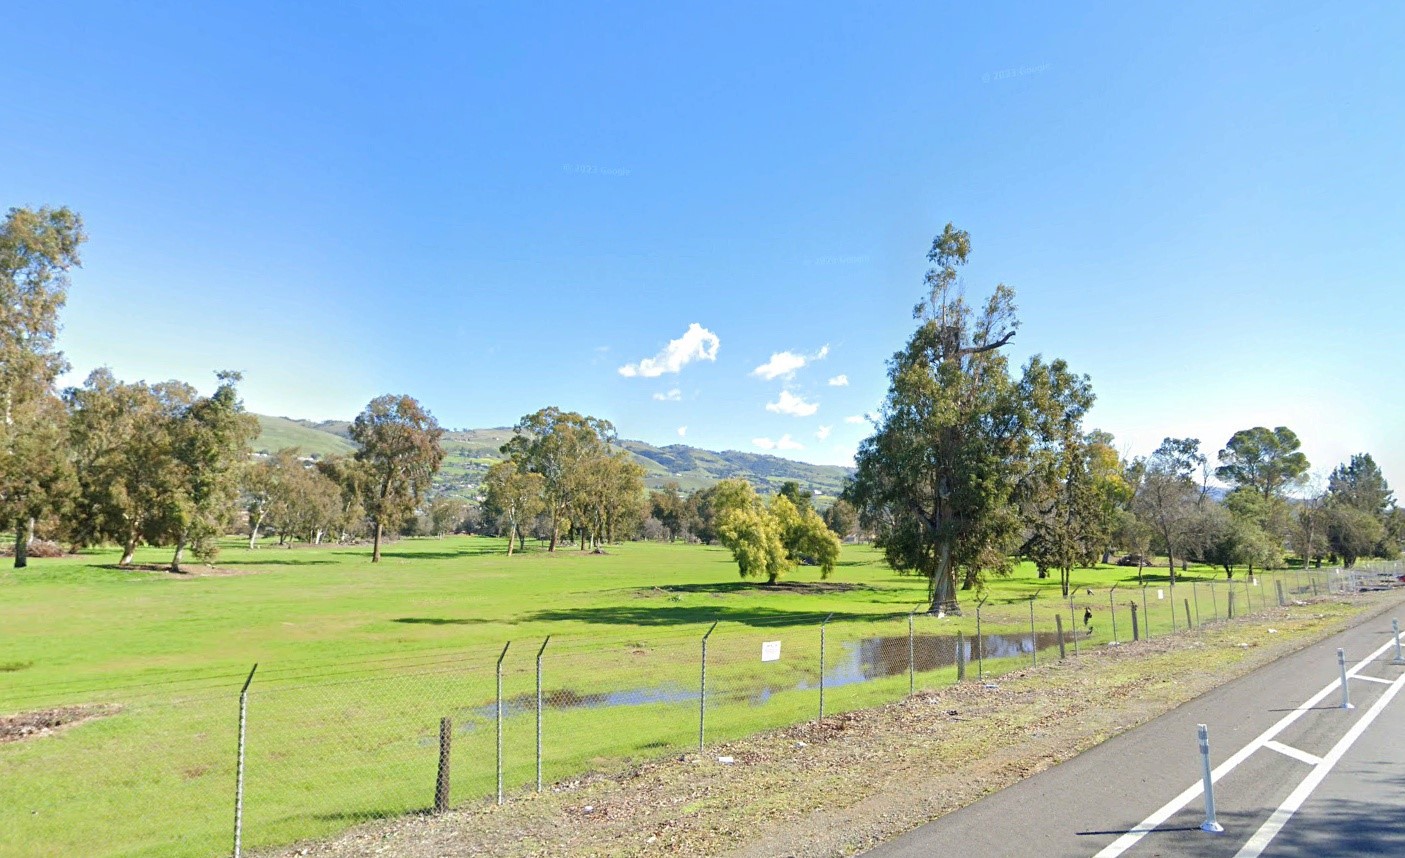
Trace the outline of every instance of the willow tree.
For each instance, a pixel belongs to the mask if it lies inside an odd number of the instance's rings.
[[[355,456],[365,467],[363,503],[373,529],[373,562],[379,562],[381,540],[386,526],[396,527],[415,510],[442,463],[444,453],[440,443],[443,432],[435,418],[410,396],[383,395],[372,400],[352,424],[351,437],[361,446]]]
[[[958,281],[958,267],[966,263],[970,248],[969,235],[948,223],[926,258],[935,265],[926,274],[927,296],[913,311],[919,327],[888,363],[889,388],[873,435],[862,442],[856,456],[856,473],[843,496],[857,507],[893,569],[927,576],[932,611],[957,609],[957,574],[966,588],[978,585],[986,573],[1007,574],[1011,565],[1009,552],[1021,526],[1012,495],[1027,473],[1032,431],[1021,385],[1012,380],[1003,348],[1011,342],[1018,327],[1013,291],[1000,283],[979,309],[967,303]]]

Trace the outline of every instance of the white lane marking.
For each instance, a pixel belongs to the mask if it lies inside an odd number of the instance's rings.
[[[1393,684],[1392,680],[1371,676],[1358,674],[1352,677],[1356,679],[1374,682],[1389,685]]]
[[[1203,792],[1203,782],[1198,780],[1145,819],[1096,854],[1093,858],[1116,858],[1125,852]],[[1340,690],[1340,678],[1335,678],[1322,689],[1230,757],[1213,770],[1211,780],[1215,783],[1289,726],[1329,694]],[[1352,676],[1395,644],[1390,640],[1347,671],[1348,676]]]
[[[1264,743],[1264,747],[1278,752],[1287,756],[1305,763],[1309,765],[1316,766],[1322,762],[1322,758],[1301,750],[1297,748],[1280,743],[1275,740],[1271,740]]]
[[[1274,838],[1335,765],[1405,685],[1405,675],[1393,682],[1391,686],[1333,747],[1323,759],[1321,765],[1314,768],[1298,786],[1236,854],[1234,858],[1258,858]]]

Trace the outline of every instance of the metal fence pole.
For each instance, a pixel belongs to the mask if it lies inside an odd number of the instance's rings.
[[[909,633],[908,637],[909,673],[909,695],[913,694],[915,690],[915,652],[914,619],[916,611],[926,603],[922,603],[915,606],[909,614],[908,619]]]
[[[1198,596],[1198,591],[1197,582],[1192,581],[1192,600],[1194,604],[1195,612],[1195,625],[1199,626],[1201,623]]]
[[[1034,613],[1034,603],[1037,593],[1029,597],[1030,626],[1031,634],[1032,665],[1036,667],[1038,663],[1037,652],[1037,636]]]
[[[1215,621],[1218,621],[1218,608],[1214,582],[1210,581],[1208,584],[1210,591],[1212,602],[1213,616]]]
[[[542,723],[543,697],[542,693],[543,683],[543,656],[551,637],[549,634],[544,640],[536,657],[536,791],[541,794],[543,787],[543,778],[542,774],[543,760]]]
[[[505,644],[496,665],[496,767],[497,801],[498,806],[504,804],[503,768],[503,714],[502,681],[502,664],[510,646],[510,641]]]
[[[239,720],[237,746],[236,789],[235,804],[233,858],[241,858],[243,793],[245,766],[245,750],[247,703],[248,690],[258,666],[255,662],[242,688],[239,699]]]
[[[1391,663],[1394,665],[1405,665],[1405,655],[1402,655],[1402,651],[1399,624],[1398,619],[1392,619],[1392,626],[1395,645],[1395,656]]]
[[[1186,627],[1188,631],[1193,628],[1191,617],[1191,603],[1189,599],[1185,599],[1184,604],[1186,619]],[[1172,605],[1172,609],[1174,612],[1174,608]]]
[[[1151,619],[1152,615],[1149,610],[1147,599],[1147,587],[1141,587],[1142,603],[1142,615],[1144,619],[1145,630],[1145,635],[1148,640],[1152,639]]]
[[[818,720],[822,721],[824,716],[825,679],[826,629],[827,624],[834,614],[830,613],[822,622],[820,630],[820,659],[819,682],[819,697]]]
[[[983,662],[983,650],[984,652],[982,629],[982,607],[989,596],[984,596],[978,601],[976,614],[977,622],[977,631],[975,644],[978,661],[978,678],[983,681],[984,677]]]
[[[1177,623],[1174,609],[1175,591],[1175,582],[1173,578],[1169,585],[1168,592],[1168,602],[1170,607],[1172,632],[1173,634],[1177,632]]]
[[[1062,622],[1061,614],[1056,613],[1055,617],[1056,621],[1057,635],[1059,650],[1059,657],[1061,661],[1067,658],[1064,634],[1064,630]]]
[[[1109,600],[1111,623],[1113,638],[1113,643],[1119,643],[1117,634],[1114,595],[1118,585],[1114,584],[1109,592]]]
[[[435,785],[434,813],[444,813],[449,809],[451,789],[451,763],[452,719],[444,717],[440,719],[439,754]]]
[[[699,719],[699,755],[703,752],[704,747],[707,675],[707,647],[708,639],[719,623],[715,622],[704,635],[701,642],[701,665]]]

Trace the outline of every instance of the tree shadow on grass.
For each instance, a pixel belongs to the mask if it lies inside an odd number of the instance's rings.
[[[829,612],[788,611],[765,607],[717,606],[711,605],[681,606],[639,605],[591,608],[543,610],[523,617],[529,621],[572,621],[598,624],[648,627],[692,625],[716,622],[728,622],[760,627],[817,626]],[[892,620],[895,615],[833,612],[832,622],[876,622]]]
[[[451,618],[429,617],[402,617],[396,618],[391,622],[406,624],[445,625],[469,625],[486,624],[494,621],[485,619],[473,618]]]
[[[266,559],[261,556],[256,556],[232,561],[225,565],[232,567],[259,566],[294,566],[335,565],[342,562],[334,559],[298,557],[270,558]]]

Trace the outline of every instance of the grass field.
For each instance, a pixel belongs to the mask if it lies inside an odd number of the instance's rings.
[[[626,544],[601,557],[570,550],[506,558],[500,540],[463,537],[404,541],[390,546],[377,566],[363,547],[224,549],[215,571],[187,576],[113,569],[114,552],[32,562],[30,570],[0,572],[0,715],[75,704],[111,704],[121,710],[41,738],[0,745],[0,838],[5,854],[213,855],[229,850],[239,690],[254,662],[260,665],[250,693],[245,844],[270,845],[326,834],[363,819],[422,809],[432,802],[440,718],[453,718],[454,802],[480,798],[496,791],[496,667],[502,659],[504,786],[511,793],[535,782],[535,662],[543,641],[544,779],[548,782],[698,745],[701,637],[717,621],[709,642],[705,738],[714,742],[816,716],[823,675],[826,713],[867,706],[955,680],[950,637],[961,631],[968,651],[977,626],[972,594],[963,617],[916,616],[910,639],[908,612],[925,601],[925,581],[893,574],[867,546],[848,546],[828,586],[803,567],[783,589],[740,582],[728,551],[701,546]],[[969,671],[995,673],[1037,657],[1017,637],[1035,629],[1052,633],[1055,615],[1081,628],[1084,609],[1093,610],[1092,635],[1076,637],[1086,648],[1112,639],[1108,590],[1114,583],[1120,638],[1130,638],[1130,602],[1140,601],[1142,634],[1171,632],[1171,606],[1194,596],[1193,614],[1224,616],[1227,585],[1165,588],[1136,589],[1136,569],[1110,567],[1074,573],[1079,590],[1071,609],[1054,580],[1036,580],[1029,569],[992,585],[980,618],[982,633],[1010,635]],[[1262,602],[1266,590],[1236,580],[1237,599]],[[781,641],[781,661],[761,662],[762,641]],[[160,563],[167,552],[149,552],[138,563]],[[1212,573],[1192,568],[1187,583]]]

